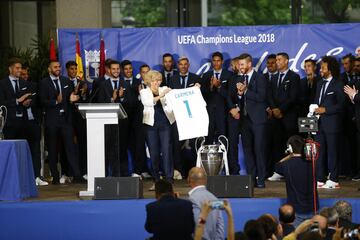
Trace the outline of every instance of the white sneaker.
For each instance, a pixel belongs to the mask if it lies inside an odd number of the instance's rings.
[[[326,184],[323,182],[317,181],[317,188],[324,188],[322,187]]]
[[[142,174],[141,172],[141,176],[146,179],[151,178],[153,177],[147,172],[143,172]]]
[[[153,184],[149,189],[149,191],[155,191],[155,184]]]
[[[178,170],[174,170],[174,172],[173,179],[176,180],[182,180],[183,179],[181,174]]]
[[[322,188],[329,189],[333,189],[340,188],[339,183],[337,182],[335,182],[331,180],[327,180],[325,184]]]
[[[48,184],[48,182],[44,181],[39,177],[38,176],[35,180],[36,186],[47,186]]]
[[[61,185],[62,184],[71,183],[71,179],[67,176],[66,175],[62,175],[59,181]]]
[[[283,178],[285,178],[283,176],[275,172],[274,173],[271,177],[268,178],[269,181],[279,181]]]
[[[142,179],[141,175],[134,173],[130,176],[135,177],[137,177],[141,179]]]

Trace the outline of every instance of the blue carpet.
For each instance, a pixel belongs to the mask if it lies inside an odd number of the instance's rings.
[[[45,239],[60,240],[83,239],[144,239],[150,235],[144,230],[145,217],[145,205],[154,200],[148,199],[143,200],[99,201],[74,201],[52,202],[0,202],[0,239],[4,240],[19,239]],[[247,220],[256,218],[265,213],[270,213],[277,216],[278,207],[285,202],[285,199],[273,198],[264,198],[260,199],[255,198],[251,199],[232,199],[230,200],[234,215],[235,221],[235,228],[237,231],[242,230],[244,224]],[[344,199],[351,203],[353,207],[353,222],[360,222],[360,199]],[[323,199],[320,201],[321,207],[333,205],[338,199]]]

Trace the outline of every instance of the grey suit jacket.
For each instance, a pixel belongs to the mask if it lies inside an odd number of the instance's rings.
[[[206,222],[204,232],[202,239],[205,240],[224,240],[224,223],[221,210],[212,210],[208,216]],[[189,196],[189,200],[193,203],[193,211],[195,223],[198,223],[198,219],[199,217],[202,204],[207,201],[212,201],[219,200],[215,196],[206,189],[204,186],[198,188],[191,192]]]

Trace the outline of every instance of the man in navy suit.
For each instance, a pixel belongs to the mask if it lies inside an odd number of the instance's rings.
[[[207,140],[207,144],[210,144],[217,140],[218,136],[226,134],[226,112],[227,88],[228,82],[232,78],[232,74],[227,70],[222,68],[223,62],[223,56],[220,52],[216,52],[212,54],[212,64],[213,70],[206,72],[203,76],[201,82],[201,88],[204,99],[207,104],[207,109],[209,117],[209,128]]]
[[[48,149],[48,156],[51,173],[53,177],[53,184],[59,184],[59,174],[57,169],[58,155],[58,142],[61,141],[63,142],[67,160],[71,168],[75,181],[81,181],[78,158],[75,147],[72,125],[72,103],[78,100],[79,96],[75,95],[73,85],[70,80],[64,77],[60,76],[60,71],[61,67],[59,61],[51,61],[48,68],[49,73],[49,77],[42,79],[40,83],[40,97],[45,113],[45,121],[46,141]]]
[[[118,124],[113,124],[105,125],[105,165],[107,170],[106,175],[115,177],[124,176],[128,176],[128,166],[127,145],[124,139],[123,129],[122,127],[120,118]],[[120,97],[124,95],[124,90],[121,86],[120,81],[120,63],[114,59],[109,62],[109,78],[101,82],[98,88],[97,102],[102,103],[120,103]]]
[[[356,165],[352,167],[354,168],[353,170],[355,174],[352,179],[354,181],[359,181],[360,179],[360,95],[358,92],[360,89],[360,57],[359,57],[354,60],[353,66],[353,70],[354,76],[353,74],[354,80],[353,81],[354,85],[350,85],[346,84],[344,88],[345,93],[347,94],[349,99],[354,106],[355,116],[356,130],[356,144],[354,150],[356,149],[357,156],[356,157]],[[354,131],[354,128],[351,130]]]
[[[35,179],[36,185],[49,185],[40,176],[40,166],[41,162],[40,157],[40,135],[39,114],[37,106],[37,92],[36,87],[23,79],[20,78],[22,67],[21,60],[17,58],[13,58],[9,60],[9,76],[0,81],[0,106],[3,105],[7,107],[7,119],[6,124],[3,130],[5,139],[25,139],[28,141],[31,152],[33,163]]]
[[[346,98],[344,111],[342,115],[342,118],[344,129],[342,136],[340,153],[342,157],[342,160],[339,164],[340,171],[340,175],[345,175],[349,177],[353,176],[357,173],[356,168],[356,133],[353,129],[356,129],[355,116],[355,110],[353,102],[348,98]],[[341,60],[344,71],[340,76],[340,78],[344,85],[353,86],[356,84],[357,80],[355,76],[354,67],[354,57],[352,54],[348,54],[343,56]]]
[[[320,144],[320,150],[319,157],[316,168],[316,175],[318,183],[318,187],[327,188],[339,188],[338,177],[339,151],[339,139],[341,131],[341,115],[344,109],[345,97],[343,90],[343,84],[339,79],[339,65],[336,59],[330,56],[326,56],[322,58],[320,73],[323,80],[318,82],[315,100],[314,99],[314,104],[318,104],[319,107],[314,110],[314,113],[320,116],[319,121],[319,131],[317,132],[316,139]],[[326,182],[326,168],[330,173],[329,178]]]
[[[192,235],[194,232],[195,226],[193,214],[192,204],[190,201],[177,198],[174,193],[172,184],[165,180],[160,180],[155,183],[155,192],[157,201],[150,203],[146,205],[146,218],[145,227],[146,231],[153,234],[152,240],[165,240],[169,239],[176,240],[188,240],[193,239]]]
[[[99,91],[98,87],[99,88],[102,82],[109,79],[110,77],[110,63],[114,60],[109,58],[105,60],[105,72],[104,76],[94,79],[92,85],[91,92],[89,97],[89,101],[90,103],[97,102],[97,96]]]
[[[236,92],[240,109],[241,130],[242,142],[247,172],[252,175],[256,187],[263,188],[265,187],[266,170],[266,158],[265,154],[266,140],[266,130],[267,114],[266,110],[267,106],[267,82],[263,75],[255,71],[252,66],[252,59],[251,55],[244,53],[239,56],[238,67],[241,74],[243,74],[240,82],[236,83]]]
[[[286,142],[289,137],[297,133],[298,103],[298,93],[300,78],[298,74],[289,69],[288,65],[289,61],[289,57],[287,53],[282,52],[277,54],[276,61],[278,72],[277,78],[273,78],[271,83],[270,106],[272,112],[271,129],[277,134],[272,134],[272,141],[274,146],[273,157],[274,161],[271,165],[271,170],[273,170],[275,163],[284,157],[284,149],[286,149]],[[278,180],[277,177],[273,176],[268,180]]]
[[[312,59],[306,59],[304,63],[304,68],[306,75],[307,76],[303,78],[300,80],[300,84],[299,103],[300,103],[299,110],[300,108],[299,115],[301,117],[306,117],[309,111],[309,105],[313,102],[315,97],[316,91],[317,82],[322,80],[321,79],[320,77],[316,75],[316,61]]]
[[[119,126],[120,126],[122,138],[123,142],[128,150],[130,150],[131,155],[134,169],[133,170],[133,177],[140,177],[141,173],[145,171],[144,167],[145,157],[146,159],[145,150],[145,132],[144,127],[142,123],[143,115],[143,106],[141,102],[139,94],[140,90],[144,87],[140,79],[135,78],[133,75],[133,70],[132,63],[128,60],[121,61],[122,77],[120,80],[120,85],[123,90],[123,95],[120,95],[120,100],[129,118],[120,120]]]
[[[174,70],[174,61],[173,56],[169,53],[165,53],[162,58],[163,60],[162,64],[163,68],[161,72],[163,79],[161,86],[168,86],[169,83],[172,76],[178,74],[178,72],[175,68]]]
[[[86,124],[86,120],[84,119],[74,104],[72,109],[73,113],[73,127],[77,141],[77,148],[79,156],[79,163],[81,175],[83,176],[87,174],[87,143]],[[77,69],[78,67],[76,61],[67,61],[66,66],[67,74],[69,79],[72,83],[74,88],[74,94],[79,96],[79,100],[74,103],[84,103],[88,102],[89,96],[86,80],[80,80],[77,74]]]
[[[194,146],[194,140],[189,140],[190,147],[192,148],[191,153],[190,159],[186,160],[186,157],[182,150],[182,146],[184,145],[185,141],[179,141],[179,137],[176,123],[174,124],[172,126],[172,137],[174,141],[173,148],[174,168],[180,171],[182,175],[187,174],[190,169],[195,165],[196,157]],[[199,76],[193,73],[189,72],[190,63],[188,58],[183,56],[178,59],[178,66],[179,74],[175,74],[172,76],[168,85],[171,89],[179,89],[191,87],[196,86],[201,87],[200,82],[201,80]]]

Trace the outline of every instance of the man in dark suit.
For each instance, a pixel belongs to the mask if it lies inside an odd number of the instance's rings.
[[[37,92],[35,87],[31,84],[20,78],[22,67],[21,60],[17,58],[13,58],[9,60],[8,70],[9,68],[9,76],[0,81],[0,106],[3,105],[7,107],[7,119],[6,124],[3,130],[5,139],[26,139],[29,144],[32,156],[34,171],[36,185],[47,185],[49,184],[40,177],[41,160],[40,151],[40,126],[38,122],[40,117],[38,111],[36,97]]]
[[[343,85],[339,78],[339,65],[336,59],[330,56],[326,56],[322,58],[320,74],[323,79],[318,84],[314,104],[318,104],[319,107],[314,110],[314,114],[319,115],[319,130],[316,135],[315,140],[320,143],[320,148],[319,159],[317,160],[316,173],[318,183],[318,187],[335,189],[339,187],[338,180],[339,147],[339,138],[341,131],[341,115],[344,109],[345,97],[343,90]],[[329,180],[326,181],[326,168],[330,173]]]
[[[244,53],[239,56],[238,66],[239,71],[242,75],[241,81],[229,87],[232,95],[236,94],[238,99],[238,107],[240,105],[242,146],[243,145],[245,161],[248,174],[252,175],[256,187],[265,188],[266,168],[265,170],[266,160],[265,152],[266,142],[266,129],[267,115],[266,111],[267,105],[266,101],[267,93],[267,83],[263,75],[256,72],[252,66],[252,59],[251,55]]]
[[[27,121],[25,121],[26,134],[32,155],[33,164],[35,177],[36,177],[36,185],[42,186],[49,185],[40,174],[41,166],[41,148],[40,144],[41,138],[41,132],[42,114],[40,104],[39,94],[38,88],[38,84],[30,79],[29,72],[29,67],[23,65],[21,69],[21,73],[20,78],[24,80],[28,83],[29,92],[32,93],[30,106],[26,109],[27,113]]]
[[[59,173],[57,169],[58,155],[59,152],[58,147],[58,142],[62,140],[65,151],[67,160],[71,168],[75,182],[81,181],[78,158],[76,151],[72,126],[72,103],[78,100],[80,98],[72,92],[74,91],[72,82],[67,78],[60,76],[60,63],[57,61],[51,61],[48,68],[49,73],[49,77],[42,79],[40,85],[40,97],[45,113],[45,122],[46,140],[48,151],[48,156],[51,173],[53,177],[53,184],[59,184]]]
[[[169,83],[172,76],[178,74],[178,72],[175,68],[174,70],[174,61],[173,56],[169,53],[165,53],[162,58],[162,64],[163,68],[161,72],[163,79],[162,84],[161,82],[161,87],[164,86],[168,86]]]
[[[306,75],[306,77],[302,78],[300,81],[299,102],[299,117],[306,117],[309,111],[309,107],[314,101],[315,96],[316,92],[316,86],[318,81],[322,81],[320,77],[316,75],[316,61],[311,59],[306,59],[304,63],[304,68]]]
[[[94,79],[92,85],[91,92],[89,97],[89,101],[90,103],[97,102],[98,89],[102,82],[109,79],[110,77],[110,63],[114,60],[109,58],[105,60],[105,72],[104,76]]]
[[[86,120],[83,118],[75,105],[74,104],[72,109],[73,119],[73,127],[75,134],[77,142],[76,146],[78,151],[80,172],[82,176],[87,175],[87,143],[86,124]],[[68,61],[66,64],[66,68],[68,77],[72,83],[74,88],[74,94],[79,96],[79,100],[73,103],[86,103],[89,98],[89,94],[87,84],[85,80],[81,80],[77,74],[78,67],[76,61]]]
[[[105,156],[106,176],[111,176],[115,177],[124,176],[128,176],[128,160],[126,144],[122,133],[123,129],[121,127],[121,121],[119,118],[119,123],[115,124],[105,125]],[[99,103],[120,103],[120,98],[124,93],[124,89],[120,85],[120,63],[114,59],[109,62],[109,78],[101,82],[99,86],[97,101]]]
[[[239,99],[237,93],[237,83],[244,80],[243,79],[242,75],[239,71],[239,57],[237,57],[232,60],[234,74],[228,84],[228,90],[227,107],[228,111],[227,118],[227,126],[228,134],[227,134],[229,142],[228,153],[228,157],[229,171],[231,175],[238,175],[240,170],[240,166],[238,160],[238,151],[240,128],[240,110]]]
[[[177,198],[174,193],[172,185],[169,181],[161,180],[155,183],[155,192],[157,201],[150,203],[146,205],[146,220],[145,227],[146,231],[153,234],[152,240],[164,240],[168,239],[177,240],[182,240],[193,239],[192,235],[194,232],[195,226],[192,207],[192,203],[189,201]]]
[[[271,126],[272,120],[272,113],[270,105],[271,100],[271,91],[272,83],[273,79],[277,79],[278,77],[278,72],[276,62],[276,54],[268,54],[266,65],[267,71],[264,75],[264,76],[267,81],[267,109],[266,109],[268,117],[267,124],[267,151],[266,149],[267,154],[266,155],[268,156],[266,166],[267,176],[272,176],[273,173],[272,170],[273,163],[275,162],[275,159],[273,159],[274,155],[273,150],[274,152],[274,144],[272,140],[272,137],[275,133],[272,128]]]
[[[343,134],[341,136],[341,146],[340,153],[342,157],[342,161],[340,161],[339,166],[340,175],[344,175],[350,178],[352,176],[356,179],[357,170],[356,157],[356,132],[353,130],[356,129],[355,114],[355,110],[354,105],[350,98],[346,98],[344,111],[342,115]],[[340,78],[344,85],[353,86],[356,84],[356,80],[353,69],[354,61],[355,57],[351,54],[346,54],[341,60],[344,71],[340,76]]]
[[[286,142],[289,137],[297,133],[298,103],[298,92],[300,79],[299,75],[288,68],[289,58],[288,53],[277,53],[276,62],[279,74],[278,73],[277,78],[273,78],[271,83],[270,106],[272,112],[271,129],[277,134],[272,134],[272,139],[274,147],[273,158],[276,161],[271,164],[271,168],[273,171],[275,163],[284,157],[284,149],[286,149]],[[268,179],[271,180],[278,180],[278,178],[274,176]]]
[[[132,159],[133,165],[133,171],[132,176],[136,177],[140,177],[141,173],[145,171],[145,166],[144,165],[146,157],[145,152],[145,132],[144,127],[142,123],[143,115],[143,106],[141,102],[139,94],[140,90],[144,87],[140,79],[135,78],[133,75],[133,70],[132,63],[128,60],[121,61],[122,77],[120,80],[120,85],[123,90],[124,88],[123,95],[120,95],[120,100],[124,108],[127,113],[128,117],[127,119],[120,120],[120,126],[122,138],[126,148],[130,151]]]
[[[212,54],[212,65],[213,69],[205,73],[202,78],[201,83],[201,88],[204,99],[206,101],[209,118],[209,128],[208,135],[206,143],[209,144],[216,142],[219,135],[226,135],[226,115],[227,105],[226,107],[228,81],[231,79],[232,75],[228,70],[222,68],[223,62],[223,56],[220,52],[216,52]]]
[[[181,175],[185,176],[191,168],[195,166],[196,159],[196,155],[194,146],[196,142],[192,139],[188,141],[191,148],[190,157],[187,157],[182,148],[186,141],[179,141],[179,136],[176,124],[172,124],[172,137],[174,142],[173,146],[173,150],[174,168],[175,168],[174,173],[175,175],[176,170],[180,171]],[[196,86],[201,87],[200,82],[201,80],[199,76],[193,73],[189,72],[190,63],[187,57],[183,56],[178,59],[178,66],[179,74],[175,74],[172,76],[168,85],[171,89],[181,89]],[[179,175],[178,179],[182,178]]]
[[[355,146],[352,150],[356,150],[356,164],[357,165],[353,166],[355,174],[352,179],[354,181],[359,181],[360,179],[360,94],[359,96],[358,92],[360,89],[360,59],[359,57],[354,60],[353,66],[354,78],[354,82],[353,80],[354,85],[345,85],[344,90],[352,104],[353,104],[355,115],[354,113],[355,118],[356,128],[356,142]],[[354,128],[351,130],[354,131]]]

